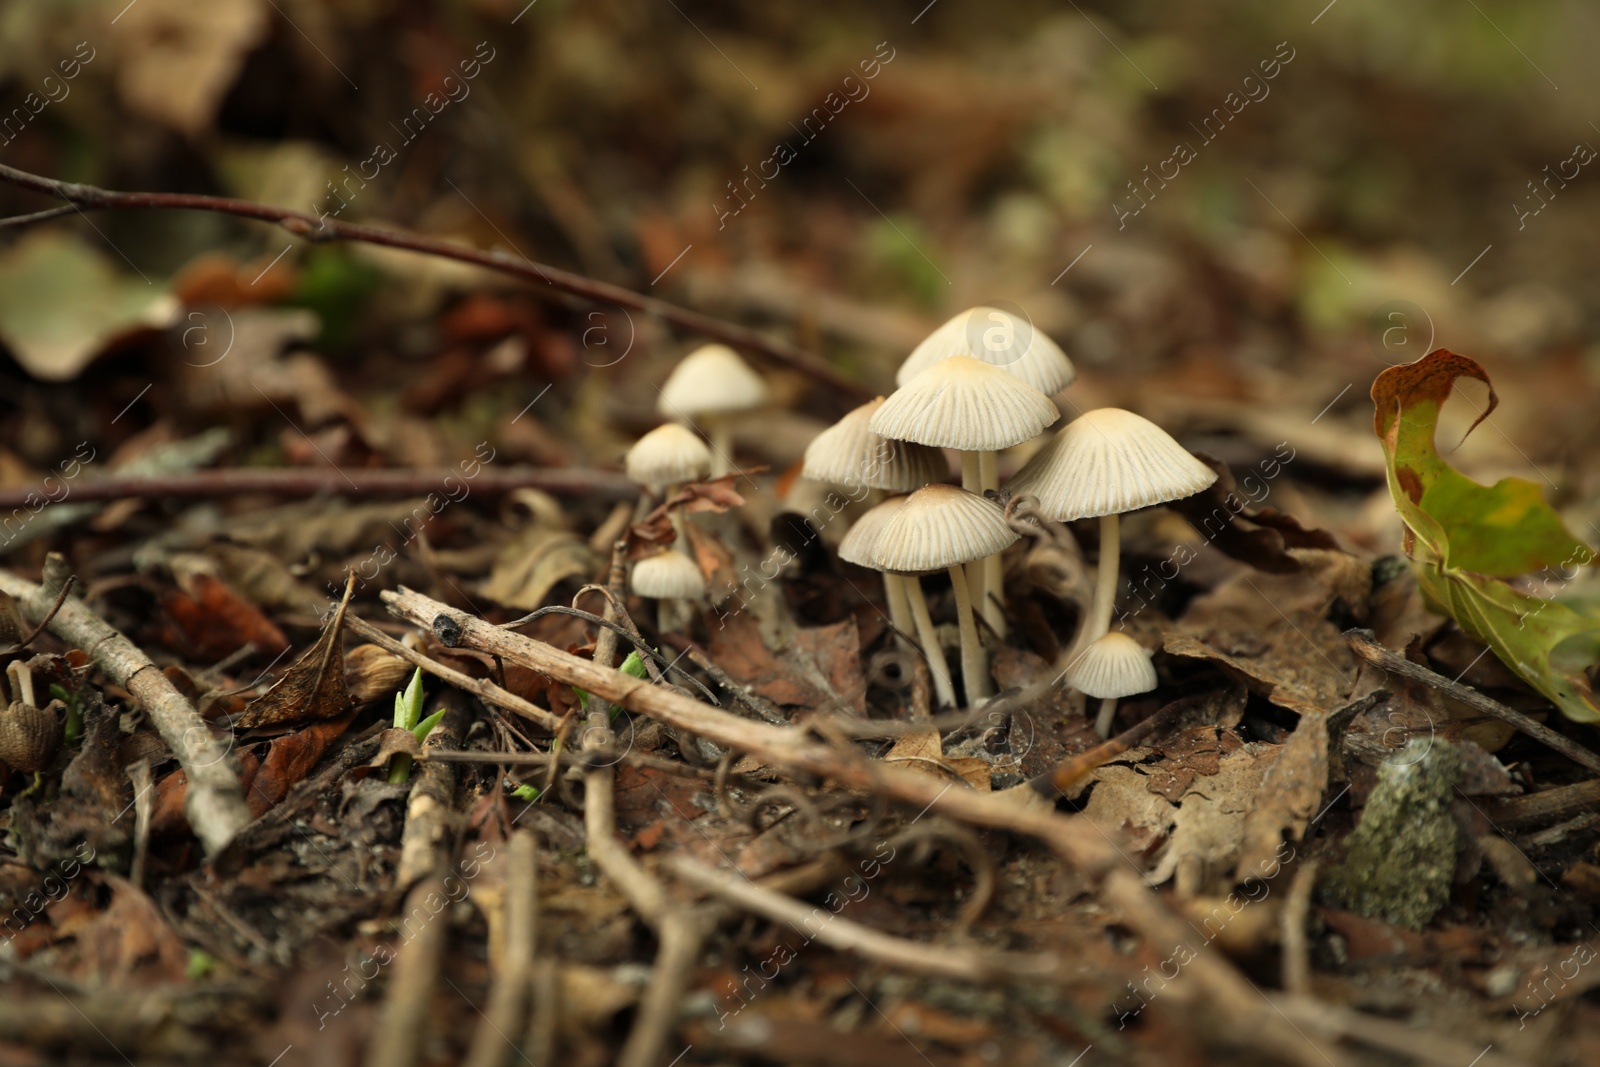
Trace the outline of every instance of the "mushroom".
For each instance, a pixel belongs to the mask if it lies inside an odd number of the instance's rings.
[[[708,475],[712,460],[710,449],[694,433],[675,423],[666,423],[645,434],[628,451],[625,458],[625,470],[629,479],[665,497],[681,483],[703,479]]]
[[[959,355],[970,356],[1007,371],[1048,396],[1064,390],[1076,378],[1075,368],[1060,347],[1026,320],[994,307],[978,306],[959,313],[930,334],[911,353],[897,371],[896,384],[902,385],[938,361]]]
[[[732,349],[719,343],[700,347],[681,360],[660,390],[658,410],[664,417],[694,425],[698,419],[710,441],[712,476],[725,475],[733,469],[732,416],[764,405],[769,400],[769,391],[763,380]]]
[[[12,661],[5,670],[10,679],[12,700],[0,717],[0,758],[17,771],[35,773],[35,784],[39,782],[38,774],[51,764],[61,744],[63,733],[63,726],[58,714],[65,704],[54,699],[44,708],[36,707],[31,669],[20,661]]]
[[[999,552],[1018,539],[998,505],[981,496],[950,485],[932,484],[910,495],[883,527],[873,547],[873,559],[882,570],[914,574],[943,568],[948,571],[955,596],[962,657],[963,683],[968,706],[974,706],[992,691],[986,656],[974,623],[966,572],[962,565]],[[914,614],[923,600],[919,579],[913,578],[906,584]],[[918,622],[920,634],[927,611],[923,602]]]
[[[1087,623],[1076,644],[1081,648],[1107,634],[1116,594],[1120,548],[1119,514],[1189,496],[1210,486],[1218,476],[1154,423],[1122,408],[1101,408],[1085,413],[1067,425],[1012,478],[1007,487],[1011,495],[1031,494],[1038,500],[1041,513],[1062,521],[1099,516],[1101,541],[1095,592]]]
[[[1108,737],[1119,698],[1148,692],[1156,688],[1158,680],[1148,652],[1130,636],[1121,632],[1106,632],[1087,646],[1069,666],[1067,676],[1068,684],[1087,695],[1101,700],[1095,729],[1103,737]]]
[[[896,642],[905,648],[908,643],[905,634],[915,631],[929,662],[937,700],[943,706],[954,706],[956,699],[947,663],[938,642],[919,583],[909,582],[906,576],[881,568],[873,556],[878,538],[883,528],[901,508],[907,498],[899,496],[888,498],[861,516],[851,527],[839,544],[838,556],[846,562],[882,572],[890,619],[896,631]]]
[[[668,547],[633,564],[630,576],[630,589],[636,595],[658,601],[658,629],[664,632],[674,629],[680,613],[684,613],[685,602],[700,599],[706,592],[705,578],[698,565],[684,552]]]
[[[817,435],[805,450],[802,477],[841,485],[852,491],[859,486],[908,493],[949,476],[949,467],[944,455],[938,449],[913,442],[889,440],[871,431],[869,421],[886,401],[880,396],[848,413],[835,424]]]
[[[983,463],[993,463],[995,452],[1030,439],[1061,417],[1050,398],[1020,378],[970,356],[955,355],[938,361],[914,376],[884,402],[869,420],[870,431],[891,439],[960,450],[963,488],[978,495],[984,491]],[[998,558],[992,567],[980,562],[968,569],[973,598],[981,606],[985,619],[996,632],[1004,635],[1003,598]],[[986,572],[994,575],[993,589],[989,590]]]

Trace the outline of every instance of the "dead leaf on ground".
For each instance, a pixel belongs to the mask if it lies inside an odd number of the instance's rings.
[[[263,695],[250,703],[235,725],[239,729],[251,729],[297,722],[334,719],[345,713],[351,703],[343,669],[342,636],[344,616],[355,582],[353,573],[340,604],[316,643],[292,664],[286,673]]]

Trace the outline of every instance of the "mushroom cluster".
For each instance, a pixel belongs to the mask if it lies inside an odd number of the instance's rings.
[[[841,559],[882,572],[890,620],[902,644],[913,631],[927,660],[937,701],[946,707],[956,704],[955,686],[918,576],[943,570],[949,575],[960,642],[962,688],[967,705],[976,705],[994,691],[979,617],[995,641],[1007,636],[1001,553],[1017,539],[1001,507],[986,494],[999,490],[999,452],[1035,438],[1061,416],[1052,397],[1072,383],[1076,372],[1064,352],[1025,320],[994,307],[976,307],[951,318],[916,347],[897,372],[898,390],[856,409],[818,436],[807,450],[803,474],[816,480],[897,493],[862,516],[840,544]],[[1096,726],[1107,734],[1119,699],[1154,689],[1157,681],[1150,654],[1128,634],[1109,632],[1120,561],[1120,514],[1191,495],[1209,486],[1217,475],[1153,423],[1131,412],[1104,407],[1079,416],[1054,435],[1008,482],[1007,496],[1033,495],[1045,517],[1062,520],[1100,518],[1100,554],[1094,599],[1068,657],[1069,685],[1101,702]],[[945,448],[960,455],[961,488],[946,484]]]

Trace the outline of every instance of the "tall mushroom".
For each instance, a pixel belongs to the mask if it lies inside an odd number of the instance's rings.
[[[677,423],[666,423],[646,433],[630,448],[625,457],[625,470],[629,479],[664,497],[668,497],[679,484],[705,478],[710,471],[712,459],[710,449],[694,434]]]
[[[1063,521],[1099,516],[1101,541],[1095,593],[1088,620],[1075,646],[1082,649],[1108,632],[1117,589],[1120,542],[1119,514],[1189,496],[1210,486],[1218,476],[1154,423],[1122,408],[1101,408],[1085,413],[1067,425],[1012,478],[1007,487],[1012,495],[1030,494],[1037,498],[1042,513]]]
[[[1108,631],[1087,646],[1069,666],[1067,676],[1068,684],[1088,696],[1100,699],[1101,703],[1096,722],[1096,731],[1103,737],[1108,737],[1119,698],[1148,692],[1156,688],[1158,680],[1148,652],[1132,638],[1124,633]]]
[[[948,570],[955,597],[962,658],[963,684],[968,706],[974,706],[993,691],[986,656],[976,630],[964,564],[999,552],[1018,539],[998,506],[982,496],[945,484],[931,484],[910,495],[879,533],[872,555],[880,568],[913,575],[942,568]],[[914,578],[907,583],[914,609],[921,598],[920,579]]]
[[[980,495],[984,488],[982,472],[985,455],[991,463],[995,452],[1030,439],[1057,420],[1060,414],[1053,401],[1022,379],[972,357],[959,355],[939,360],[911,378],[879,407],[869,420],[870,431],[886,438],[960,450],[963,488]],[[1002,635],[1005,631],[997,563],[987,569],[997,575],[991,600],[984,562],[967,568],[972,595],[990,626]]]
[[[956,698],[948,666],[918,581],[882,567],[876,560],[874,554],[881,531],[901,509],[907,498],[899,496],[887,499],[868,511],[855,522],[839,544],[838,555],[844,561],[882,572],[891,621],[898,633],[896,639],[904,648],[906,639],[899,635],[914,631],[928,661],[936,698],[940,706],[955,706]]]
[[[897,371],[896,384],[902,385],[938,361],[960,355],[970,356],[1007,371],[1046,395],[1053,395],[1069,386],[1077,374],[1070,360],[1057,344],[1026,320],[998,308],[978,306],[959,313],[942,325],[916,346]]]
[[[713,476],[725,475],[733,469],[732,416],[767,404],[770,394],[764,381],[732,349],[719,343],[700,347],[681,360],[660,390],[657,410],[668,419],[702,426],[710,441]]]
[[[948,464],[942,452],[932,447],[908,441],[889,440],[871,431],[869,425],[871,418],[885,402],[883,397],[878,397],[846,414],[835,424],[817,435],[805,450],[802,477],[840,485],[853,492],[858,487],[902,492],[910,492],[949,476]]]

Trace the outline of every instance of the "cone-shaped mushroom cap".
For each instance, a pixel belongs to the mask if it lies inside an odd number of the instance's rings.
[[[1027,493],[1037,498],[1044,513],[1062,521],[1120,513],[1193,495],[1213,483],[1217,476],[1162,429],[1139,415],[1115,407],[1089,411],[1067,425],[1012,478],[1007,487],[1012,496]]]
[[[968,356],[955,356],[938,361],[909,380],[883,403],[869,421],[870,431],[891,439],[970,451],[998,451],[1032,438],[1060,417],[1055,404],[1039,390],[1005,371]]]
[[[1075,368],[1060,347],[1028,321],[997,308],[980,306],[960,313],[935,330],[914,349],[898,370],[895,381],[901,385],[939,361],[959,355],[969,356],[1005,370],[1048,396],[1067,387],[1075,379]]]
[[[961,488],[944,484],[932,484],[910,495],[879,533],[872,553],[877,569],[901,572],[919,572],[940,569],[996,554],[1018,539],[1005,520],[1003,511],[989,500]]]
[[[1067,676],[1068,684],[1093,698],[1120,698],[1151,691],[1157,687],[1158,680],[1148,652],[1128,635],[1111,630],[1089,645],[1070,666]]]
[[[638,561],[633,565],[629,587],[636,595],[656,599],[692,599],[702,596],[706,589],[704,577],[699,568],[687,555],[674,549],[668,549],[657,554]]]
[[[906,441],[892,441],[872,432],[868,425],[872,416],[885,401],[881,396],[845,415],[838,423],[819,434],[806,449],[802,475],[807,478],[852,487],[858,486],[908,492],[949,476],[949,466],[942,452],[928,446]]]
[[[705,478],[709,473],[711,461],[710,450],[698,436],[676,423],[667,423],[647,433],[632,446],[625,457],[626,474],[630,480],[657,490],[666,486]]]
[[[703,414],[729,413],[758,407],[767,402],[769,394],[766,384],[732,349],[720,344],[710,344],[697,349],[680,361],[662,388],[657,409],[664,417],[681,420]]]
[[[858,518],[841,540],[838,549],[838,556],[846,562],[876,570],[880,568],[873,558],[873,551],[884,527],[902,509],[907,497],[892,497],[880,503]]]

